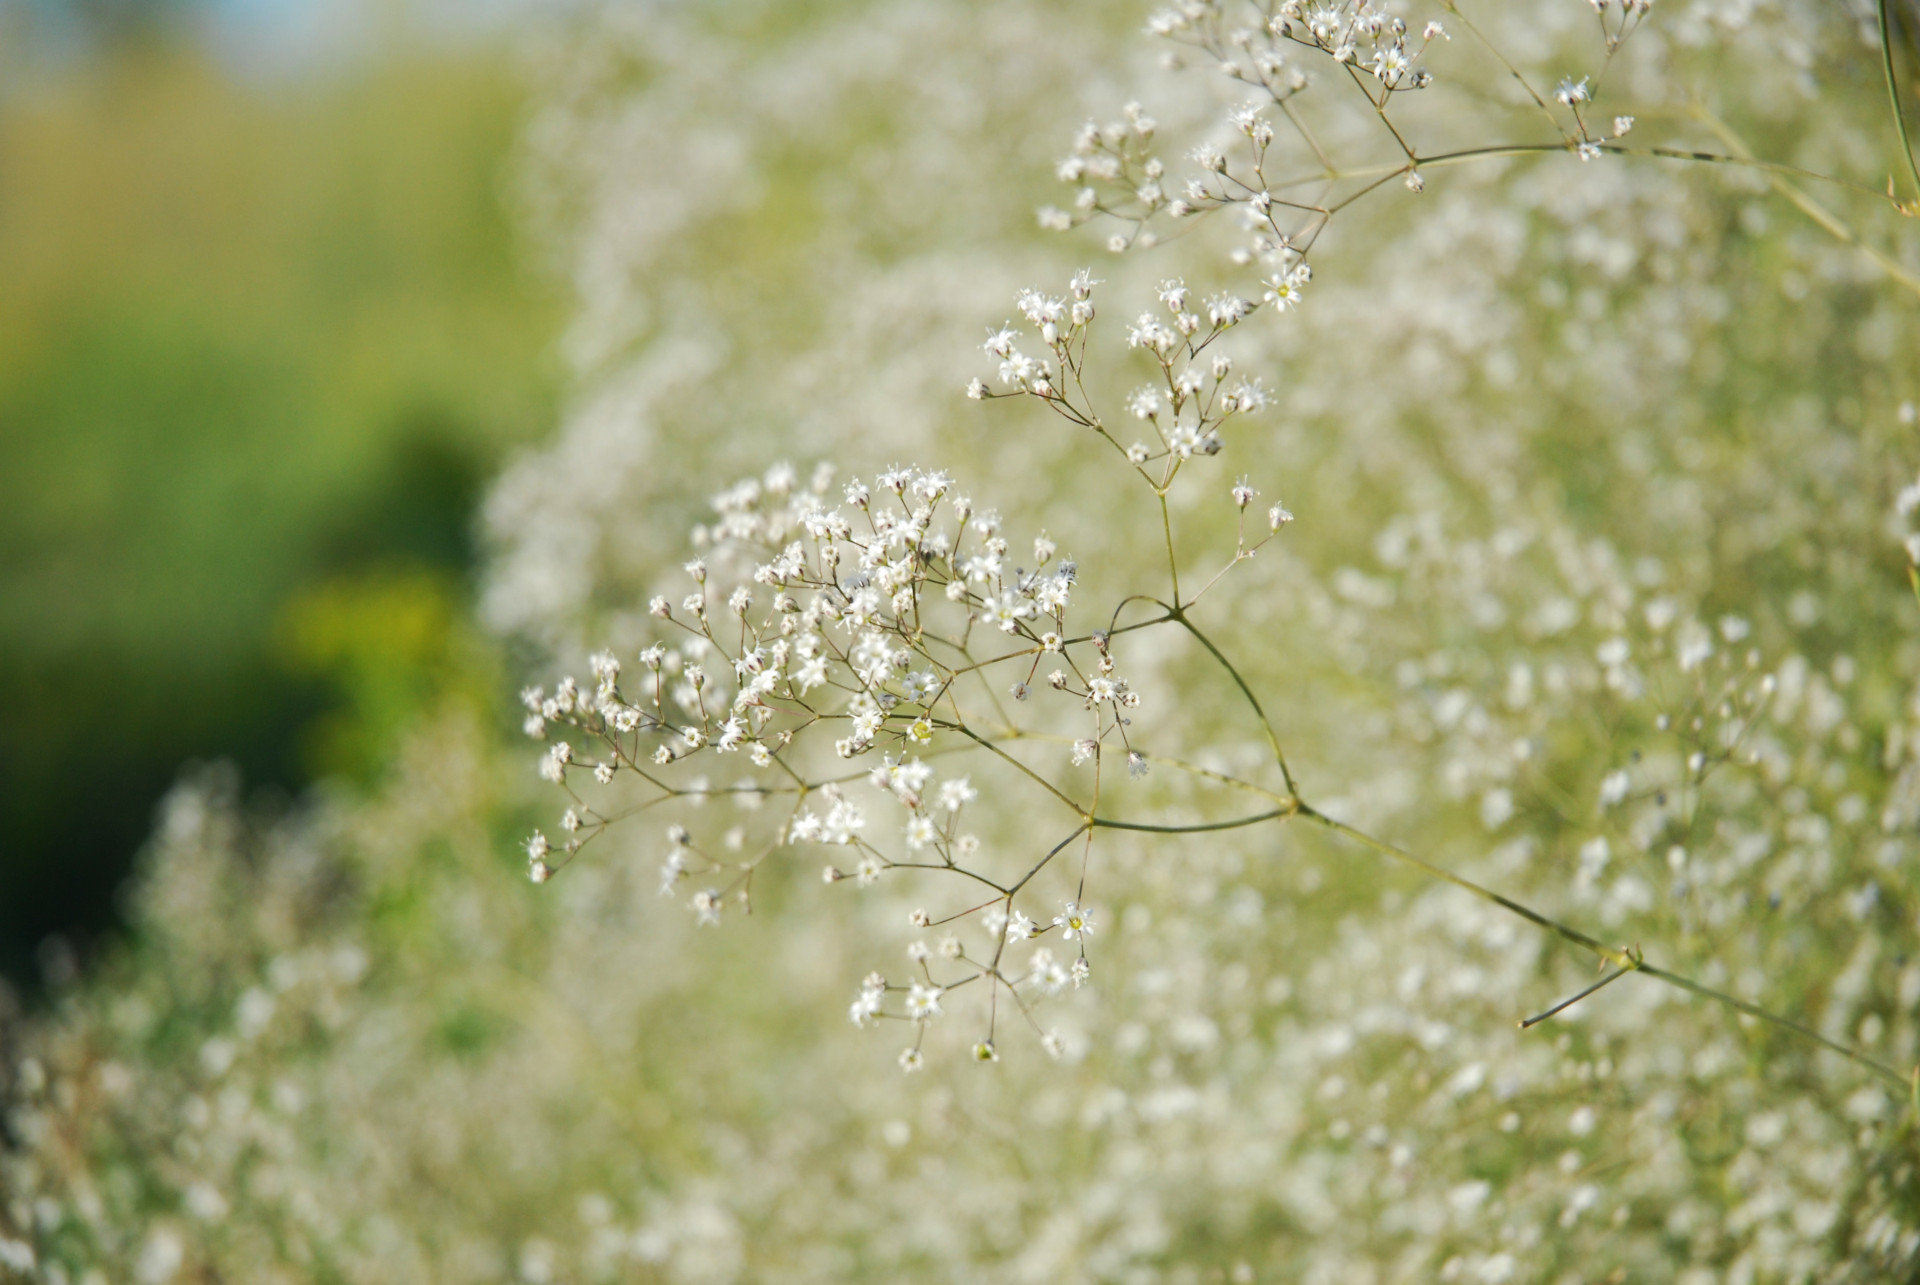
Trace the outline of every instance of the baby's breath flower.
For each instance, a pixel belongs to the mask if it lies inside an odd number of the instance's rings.
[[[922,1022],[938,1015],[942,1012],[941,999],[943,992],[941,988],[916,982],[912,984],[906,1004],[907,1017]]]
[[[1554,98],[1564,105],[1571,107],[1589,100],[1588,78],[1583,77],[1578,81],[1563,77],[1556,88]]]
[[[1082,907],[1073,901],[1067,901],[1061,914],[1053,919],[1054,926],[1060,928],[1064,939],[1070,941],[1078,939],[1091,934],[1094,928],[1092,910]]]

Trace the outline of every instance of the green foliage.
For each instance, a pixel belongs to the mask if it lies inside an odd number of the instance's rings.
[[[276,635],[277,651],[287,669],[298,676],[322,680],[334,693],[333,707],[303,728],[304,767],[315,778],[339,777],[365,784],[373,783],[419,715],[458,704],[476,713],[489,707],[503,675],[494,653],[472,626],[458,582],[446,572],[403,564],[325,582],[296,596],[283,608]]]
[[[298,786],[318,765],[365,768],[367,747],[303,757],[301,725],[325,714],[326,692],[281,664],[274,624],[308,588],[374,565],[423,568],[451,612],[471,557],[470,520],[480,481],[509,445],[538,434],[552,412],[556,298],[525,271],[501,198],[523,92],[496,52],[400,49],[282,86],[239,82],[181,40],[154,39],[111,48],[97,59],[19,77],[0,108],[0,494],[0,784],[0,969],[19,975],[43,932],[102,927],[108,898],[181,761],[232,755],[256,782]],[[378,717],[397,727],[405,716],[390,700]]]

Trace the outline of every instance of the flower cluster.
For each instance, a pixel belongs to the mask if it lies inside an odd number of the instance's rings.
[[[1019,1005],[1090,976],[1084,948],[1095,919],[1074,894],[1056,914],[1032,917],[1033,882],[1055,857],[1095,826],[1100,761],[1117,753],[1136,777],[1147,768],[1128,731],[1142,697],[1119,669],[1111,629],[1075,633],[1070,618],[1080,569],[1044,535],[1016,550],[993,511],[978,509],[944,472],[899,467],[845,486],[835,503],[825,468],[803,489],[782,465],[715,498],[716,520],[694,532],[702,556],[684,567],[691,589],[676,603],[660,594],[649,605],[662,633],[628,668],[610,651],[591,657],[591,677],[523,691],[527,735],[544,743],[539,774],[568,795],[558,848],[539,830],[527,842],[530,879],[543,884],[622,818],[669,803],[727,797],[753,807],[779,802],[780,819],[762,827],[732,826],[716,843],[673,823],[661,872],[662,893],[682,892],[699,924],[717,924],[728,906],[750,909],[755,873],[773,852],[807,845],[839,850],[823,877],[869,887],[896,869],[952,874],[975,893],[936,919],[916,911],[918,927],[972,918],[986,928],[986,944],[969,947],[951,935],[908,951],[917,977],[892,981],[873,973],[852,1008],[856,1023],[904,1017],[922,1034],[948,992],[984,979]],[[980,793],[969,775],[936,775],[935,756],[984,751],[1063,802],[1078,822],[1062,840],[1044,845],[1013,880],[991,867],[963,822]],[[1092,762],[1094,804],[1074,802],[1083,773],[1054,785],[1002,743],[1045,735],[1037,717],[1070,752],[1070,769]],[[1052,934],[1079,953],[1064,965],[1043,945],[1016,961],[1006,951]],[[850,791],[862,782],[897,808],[884,827]],[[1038,690],[1062,705],[1023,721],[1011,713]],[[1256,395],[1246,387],[1209,399],[1244,408]],[[1021,300],[1029,314],[1048,316],[1055,306],[1031,292]],[[831,766],[864,757],[879,761],[864,772]],[[1209,434],[1229,409],[1199,412]],[[1055,342],[1082,342],[1083,319]],[[1168,447],[1168,477],[1185,456]],[[920,1066],[919,1035],[904,1066]],[[717,780],[737,761],[735,782]]]
[[[1616,115],[1610,133],[1590,120],[1599,77],[1563,77],[1550,99],[1470,22],[1466,27],[1521,86],[1552,132],[1553,142],[1493,146],[1471,143],[1423,150],[1393,113],[1401,96],[1433,86],[1429,55],[1452,37],[1440,20],[1425,22],[1416,36],[1405,19],[1368,0],[1286,0],[1278,5],[1189,0],[1153,14],[1147,29],[1257,93],[1226,114],[1227,142],[1203,141],[1187,152],[1196,172],[1170,196],[1165,164],[1151,149],[1157,125],[1138,102],[1127,104],[1122,121],[1082,127],[1057,177],[1078,186],[1071,213],[1047,206],[1040,224],[1061,231],[1101,217],[1123,225],[1108,241],[1113,252],[1158,245],[1157,219],[1185,220],[1225,210],[1237,211],[1245,234],[1229,253],[1234,264],[1260,272],[1263,299],[1283,312],[1295,305],[1308,275],[1305,259],[1331,219],[1397,176],[1416,194],[1427,186],[1423,167],[1549,150],[1569,150],[1584,162],[1596,159],[1632,129],[1634,116]],[[1391,159],[1358,167],[1335,157],[1310,123],[1306,96],[1318,71],[1362,97]],[[1595,0],[1607,66],[1652,9],[1652,0]],[[1736,162],[1740,157],[1662,151],[1679,159]]]
[[[586,26],[536,130],[584,289],[572,343],[591,374],[557,441],[517,462],[489,502],[488,620],[575,677],[523,712],[567,798],[458,711],[424,720],[373,797],[325,799],[252,834],[234,803],[183,785],[150,854],[131,953],[7,1032],[0,1263],[47,1279],[734,1280],[960,1279],[1911,1280],[1920,1258],[1909,1068],[1920,1054],[1913,870],[1920,850],[1920,660],[1900,566],[1919,322],[1904,289],[1910,230],[1883,201],[1886,87],[1860,76],[1860,28],[1819,0],[1662,8],[1660,59],[1611,69],[1579,3],[1448,6],[1431,91],[1386,102],[1419,165],[1382,129],[1377,78],[1314,49],[1279,47],[1312,89],[1266,105],[1273,190],[1332,208],[1376,179],[1432,180],[1429,196],[1349,203],[1299,316],[1234,328],[1234,369],[1263,374],[1271,412],[1213,435],[1263,487],[1278,473],[1303,525],[1231,593],[1190,597],[1273,501],[1192,454],[1164,497],[1174,394],[1152,343],[1122,352],[1129,317],[1199,343],[1217,290],[1269,304],[1191,218],[1148,255],[1110,257],[1084,389],[1052,343],[1075,326],[1073,289],[1024,297],[1012,391],[1159,451],[1143,477],[1092,432],[986,431],[953,393],[956,356],[999,311],[1024,245],[994,239],[1010,152],[1031,153],[1118,19],[1111,4],[862,0],[744,26],[699,5],[619,11]],[[793,433],[870,475],[891,458],[937,459],[1085,559],[1061,639],[1068,663],[929,581],[918,594],[927,639],[969,628],[974,661],[928,641],[956,682],[931,711],[890,674],[891,709],[851,761],[854,631],[822,613],[824,683],[789,698],[805,659],[789,650],[758,729],[733,661],[787,637],[762,624],[776,591],[805,608],[826,589],[754,581],[803,531],[731,544],[735,493],[693,542],[705,581],[678,572],[686,480],[755,466],[753,513],[839,507],[863,545],[877,538],[834,488],[765,476]],[[1258,77],[1183,93],[1143,84],[1160,118],[1100,133],[1133,151],[1131,179],[1075,178],[1126,218],[1157,144],[1205,131]],[[1670,143],[1720,164],[1572,164],[1582,119],[1625,98]],[[538,895],[500,877],[493,836],[523,826],[529,787],[545,812]],[[1866,192],[1734,163],[1743,153],[1838,158]],[[1255,138],[1230,121],[1222,156],[1243,182]],[[1148,245],[1181,189],[1163,176],[1157,213],[1122,239]],[[1438,138],[1507,158],[1440,167]],[[1221,29],[1258,35],[1276,10],[1245,5]],[[688,391],[727,369],[726,416]],[[1160,418],[1131,421],[1127,395],[1146,379]],[[850,1014],[902,1054],[837,1037]],[[728,935],[753,868],[755,931]],[[1091,828],[1007,899],[1057,838]],[[1317,210],[1279,225],[1305,251]],[[1198,31],[1228,6],[1180,5]],[[1654,151],[1592,137],[1607,158]]]

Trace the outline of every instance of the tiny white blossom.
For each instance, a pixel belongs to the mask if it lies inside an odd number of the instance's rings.
[[[1082,907],[1070,900],[1065,905],[1061,914],[1053,919],[1054,926],[1060,928],[1064,939],[1070,941],[1079,939],[1091,934],[1094,929],[1092,910]]]
[[[970,778],[958,777],[941,783],[938,799],[938,807],[953,813],[966,804],[978,799],[978,791],[970,785]]]
[[[1590,96],[1587,78],[1583,77],[1577,83],[1570,78],[1563,78],[1557,87],[1554,96],[1562,104],[1570,107],[1588,101]]]
[[[926,1020],[939,1015],[942,1011],[941,1003],[942,989],[938,987],[925,985],[916,982],[911,987],[906,1004],[907,1015],[914,1020]]]

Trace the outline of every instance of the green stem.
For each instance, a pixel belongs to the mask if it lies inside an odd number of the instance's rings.
[[[1158,494],[1172,585],[1173,606],[1169,610],[1177,612],[1180,605],[1180,596],[1177,563],[1174,552],[1169,513],[1165,490],[1161,489]]]
[[[1090,823],[1092,827],[1170,834],[1207,832],[1242,828],[1293,815],[1296,809],[1289,807],[1225,821],[1179,825],[1163,825],[1129,822],[1106,818],[1094,817]]]
[[[1908,1077],[1859,1051],[1829,1039],[1806,1025],[1664,969],[1643,962],[1634,952],[1607,947],[1591,936],[1387,842],[1374,837],[1302,804],[1298,813],[1335,832],[1499,906],[1612,964],[1617,969],[1638,972],[1681,990],[1718,1002],[1739,1012],[1803,1036],[1905,1090],[1910,1086]]]
[[[1171,614],[1215,659],[1229,674],[1259,720],[1289,792],[1297,801],[1298,791],[1272,724],[1251,688],[1236,668],[1218,648],[1192,622],[1182,610],[1174,609]]]
[[[1893,54],[1891,26],[1888,0],[1878,0],[1879,39],[1881,50],[1884,76],[1888,94],[1890,108],[1897,131],[1902,155],[1915,188],[1916,203],[1920,203],[1920,161],[1916,158],[1909,136],[1900,101]]]

